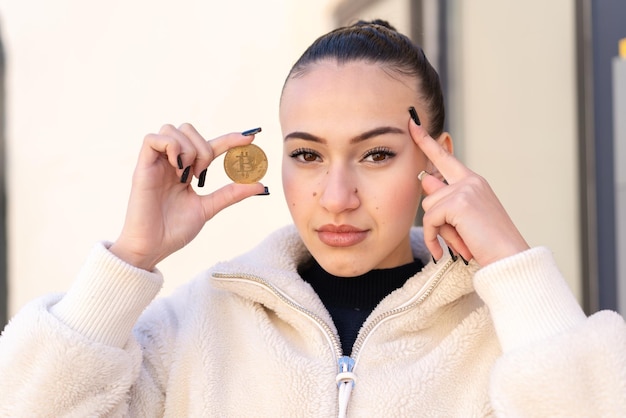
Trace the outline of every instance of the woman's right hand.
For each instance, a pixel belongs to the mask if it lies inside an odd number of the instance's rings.
[[[262,183],[244,184],[231,183],[206,195],[198,195],[189,182],[194,176],[201,178],[204,171],[215,158],[231,148],[251,143],[255,136],[245,136],[239,133],[231,133],[206,141],[191,124],[184,124],[177,128],[171,125],[164,125],[158,134],[149,134],[145,137],[134,173],[125,222],[121,234],[109,250],[123,260],[142,269],[153,270],[157,263],[189,243],[200,231],[206,222],[223,209],[248,197],[265,192]]]

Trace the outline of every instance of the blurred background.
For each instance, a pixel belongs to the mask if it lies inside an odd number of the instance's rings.
[[[96,241],[116,239],[122,225],[135,160],[145,134],[158,131],[163,124],[190,122],[206,137],[263,126],[255,142],[266,150],[270,169],[263,182],[270,187],[271,197],[251,198],[217,215],[189,246],[158,265],[166,279],[163,295],[209,266],[249,249],[274,229],[291,222],[282,194],[280,175],[281,139],[277,110],[282,84],[292,64],[315,38],[334,27],[361,19],[384,18],[422,45],[441,76],[447,100],[447,127],[455,141],[455,154],[471,168],[488,179],[530,244],[549,246],[576,296],[589,314],[599,309],[626,309],[624,262],[625,215],[623,181],[616,161],[626,162],[623,145],[625,106],[618,91],[626,85],[619,75],[626,58],[619,58],[618,41],[626,36],[626,3],[622,0],[531,0],[508,2],[493,0],[324,0],[301,2],[287,0],[179,1],[150,0],[91,2],[76,0],[0,0],[1,81],[0,89],[0,327],[26,302],[44,293],[65,291]],[[209,170],[206,189],[216,188],[228,182],[218,159]]]

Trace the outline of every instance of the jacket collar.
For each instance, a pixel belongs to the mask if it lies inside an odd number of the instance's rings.
[[[264,286],[260,286],[258,282],[249,280],[250,276],[261,279],[280,291],[289,299],[331,323],[330,316],[309,284],[303,281],[297,271],[298,266],[311,257],[293,224],[278,230],[270,235],[254,249],[230,261],[217,264],[210,272],[211,275],[231,275],[241,278],[237,280],[214,279],[215,286],[260,303],[279,313],[286,308],[284,302],[278,298]],[[446,249],[444,257],[435,264],[423,241],[423,229],[415,226],[411,231],[411,241],[414,257],[419,258],[426,265],[423,270],[408,280],[404,286],[388,295],[374,311],[372,315],[397,307],[413,297],[434,276],[441,273],[450,260]],[[472,278],[479,266],[471,261],[468,267],[459,259],[444,272],[445,276],[431,296],[421,305],[420,315],[427,315],[435,310],[473,292]]]

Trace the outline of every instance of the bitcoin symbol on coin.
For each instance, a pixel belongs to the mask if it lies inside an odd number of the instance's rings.
[[[230,149],[225,156],[224,161],[224,168],[226,173],[230,179],[237,183],[254,183],[258,181],[265,175],[268,166],[267,157],[261,148],[253,144],[241,146]]]

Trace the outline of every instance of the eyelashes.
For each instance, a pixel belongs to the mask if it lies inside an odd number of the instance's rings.
[[[362,160],[366,160],[370,162],[383,162],[392,158],[396,156],[397,154],[386,147],[378,147],[367,151],[362,158]]]
[[[321,161],[320,155],[315,151],[311,149],[305,148],[298,148],[290,153],[289,156],[299,161],[307,163],[310,162]]]
[[[398,154],[387,147],[376,147],[366,151],[361,157],[359,161],[378,164],[386,162],[396,156]],[[322,162],[322,156],[315,150],[308,148],[297,148],[289,154],[289,157],[293,158],[303,163]]]

